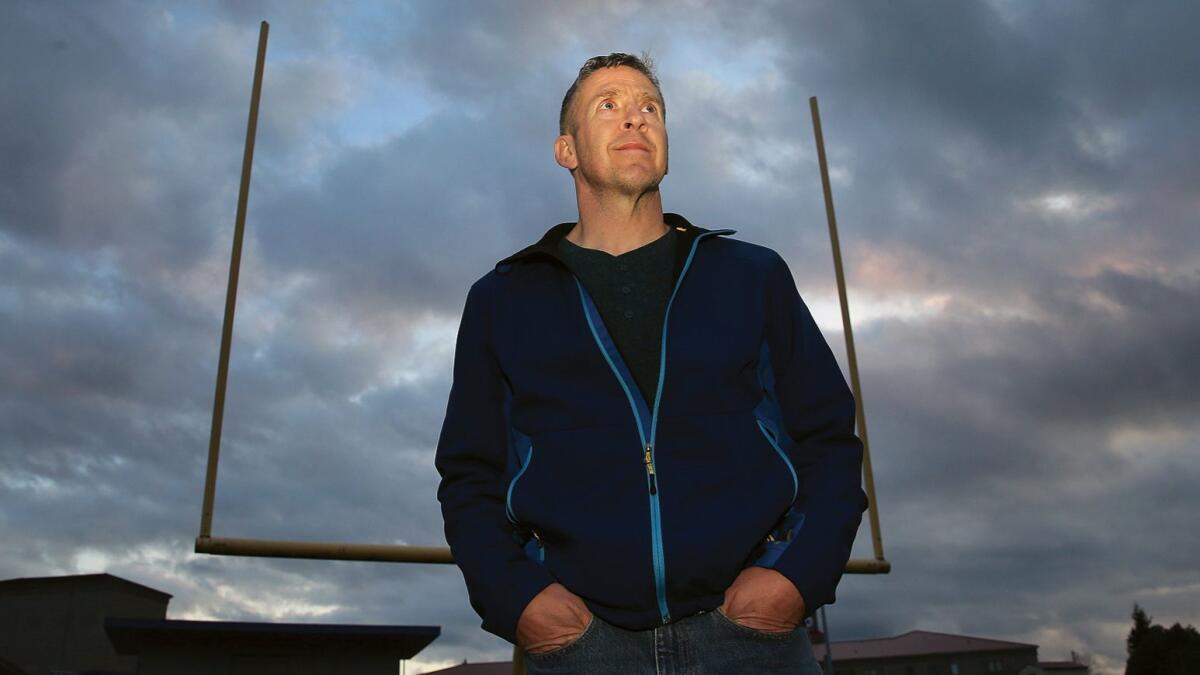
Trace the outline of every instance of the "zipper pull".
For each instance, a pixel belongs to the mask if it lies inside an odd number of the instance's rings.
[[[652,456],[652,444],[648,442],[645,447],[644,462],[645,463],[650,483],[650,494],[653,495],[657,493],[655,471]]]
[[[536,542],[538,561],[544,564],[545,556],[545,549],[544,544],[540,536],[536,530],[531,530],[532,537]]]

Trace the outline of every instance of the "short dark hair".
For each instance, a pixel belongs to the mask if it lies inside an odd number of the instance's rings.
[[[664,123],[666,115],[666,107],[658,79],[654,71],[654,64],[649,52],[643,51],[640,57],[625,53],[616,52],[605,56],[596,56],[587,60],[580,69],[577,77],[565,94],[560,111],[560,134],[567,134],[568,118],[574,96],[580,84],[596,71],[602,68],[608,68],[620,66],[627,66],[635,69],[642,73],[649,79],[656,89],[661,104]]]

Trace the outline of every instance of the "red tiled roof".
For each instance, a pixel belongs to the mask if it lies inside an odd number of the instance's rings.
[[[428,671],[426,675],[511,675],[512,671],[512,661],[496,662],[466,663],[434,671]]]
[[[1088,672],[1088,666],[1072,661],[1043,661],[1038,663],[1038,667],[1046,671],[1069,671],[1076,670],[1080,672]]]
[[[919,630],[913,630],[894,637],[849,641],[833,641],[832,654],[834,661],[885,658],[969,652],[1036,649],[1038,645]],[[819,661],[825,658],[825,644],[813,644],[813,650]]]

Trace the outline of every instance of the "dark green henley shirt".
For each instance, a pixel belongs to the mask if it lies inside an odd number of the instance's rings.
[[[636,249],[614,256],[602,250],[585,248],[571,242],[565,237],[560,239],[556,249],[590,294],[612,339],[640,389],[648,406],[653,408],[658,382],[663,323],[673,281],[676,232],[671,226],[663,236]]]

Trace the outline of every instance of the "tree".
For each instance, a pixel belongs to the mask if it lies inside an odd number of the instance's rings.
[[[1132,617],[1134,624],[1127,638],[1128,657],[1125,675],[1193,675],[1200,672],[1200,633],[1191,625],[1184,627],[1177,622],[1169,628],[1152,623],[1152,618],[1135,603]]]

